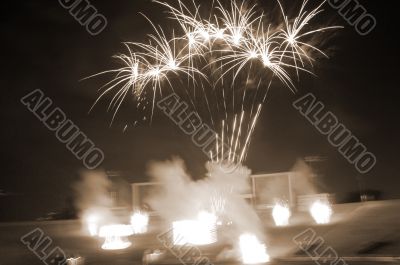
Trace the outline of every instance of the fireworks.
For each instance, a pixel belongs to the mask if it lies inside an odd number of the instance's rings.
[[[289,223],[289,219],[291,215],[291,213],[289,207],[286,205],[281,204],[277,203],[274,207],[272,213],[273,218],[276,226],[287,226]]]
[[[233,0],[226,6],[220,1],[212,1],[206,12],[202,12],[203,7],[193,1],[186,4],[181,0],[177,0],[174,5],[160,1],[154,1],[167,9],[170,17],[177,26],[170,31],[149,21],[153,28],[153,34],[148,34],[148,41],[124,43],[128,52],[114,57],[123,65],[119,68],[97,74],[113,74],[113,79],[104,85],[96,102],[108,94],[112,95],[108,109],[114,111],[113,119],[127,96],[132,98],[137,108],[143,115],[143,120],[152,120],[156,102],[172,92],[177,93],[201,118],[203,123],[212,128],[215,135],[214,145],[209,151],[211,161],[223,166],[240,165],[245,161],[256,125],[272,84],[277,81],[294,92],[295,88],[294,77],[299,79],[301,72],[311,73],[316,55],[327,56],[320,48],[316,46],[318,34],[337,27],[321,27],[313,24],[315,19],[322,11],[322,4],[308,11],[308,0],[304,0],[297,15],[291,18],[286,14],[282,5],[278,0],[281,13],[264,15],[257,6]],[[196,219],[173,221],[173,240],[175,245],[191,244],[196,245],[207,245],[217,241],[216,229],[217,217],[213,214],[222,215],[226,209],[226,199],[222,194],[211,197],[211,209],[213,213],[200,212]],[[147,229],[148,217],[136,212],[131,219],[130,232],[121,227],[102,227],[100,234],[107,239],[102,248],[108,249],[125,248],[131,244],[122,238],[130,233],[141,233]],[[243,263],[250,264],[268,262],[269,257],[264,246],[254,234],[241,234],[239,242]],[[331,211],[329,205],[314,204],[310,211],[317,223],[329,222]],[[276,205],[273,211],[273,218],[278,226],[287,225],[291,212],[286,206]]]
[[[239,239],[239,245],[241,253],[242,258],[242,262],[245,264],[259,264],[269,262],[270,259],[268,254],[267,254],[265,245],[260,243],[256,236],[252,234],[242,234]]]
[[[246,157],[251,138],[268,91],[275,77],[294,92],[295,86],[292,80],[293,71],[298,78],[300,72],[312,72],[306,68],[312,67],[315,53],[326,55],[311,43],[316,34],[335,27],[313,27],[312,20],[322,12],[322,4],[307,12],[307,0],[303,2],[297,16],[290,19],[279,1],[281,13],[276,16],[281,18],[281,22],[269,21],[256,5],[249,5],[244,2],[231,1],[228,8],[218,1],[213,2],[207,17],[201,16],[201,6],[193,2],[186,6],[182,1],[178,0],[175,6],[159,1],[154,1],[168,9],[171,19],[177,23],[178,27],[168,34],[163,28],[155,25],[149,20],[155,32],[148,35],[149,41],[145,43],[134,42],[125,44],[129,53],[115,56],[123,64],[121,68],[103,72],[115,75],[113,79],[102,87],[103,91],[95,103],[106,94],[114,94],[108,107],[116,114],[126,96],[131,95],[137,103],[136,107],[144,113],[143,119],[152,118],[157,97],[163,97],[167,90],[178,91],[175,84],[183,84],[174,80],[188,79],[182,92],[200,115],[201,108],[207,108],[201,116],[203,120],[208,120],[217,133],[216,147],[210,157],[215,157],[217,162],[242,163]],[[177,37],[174,32],[180,33]]]
[[[187,244],[198,245],[206,245],[211,244],[217,241],[216,228],[217,219],[216,216],[210,213],[202,211],[198,215],[197,219],[193,220],[185,220],[177,221],[173,222],[173,235],[174,245],[183,245]]]
[[[310,208],[310,213],[313,218],[317,224],[328,224],[330,221],[332,213],[332,209],[329,203],[318,201],[317,201],[313,203]]]
[[[97,236],[98,232],[98,228],[99,218],[97,215],[92,214],[88,216],[87,216],[85,220],[87,228],[88,233],[89,231],[90,236]]]
[[[213,213],[217,215],[219,219],[224,213],[227,202],[226,195],[225,197],[226,191],[224,190],[214,190],[211,195],[210,197],[209,204],[210,202],[210,207]]]
[[[131,226],[127,225],[119,224],[115,224],[113,225],[107,225],[103,226],[100,228],[99,237],[101,237],[105,238],[105,241],[102,246],[102,249],[107,250],[115,250],[128,248],[131,244],[126,238],[128,236],[132,235],[133,233]]]
[[[135,212],[131,217],[131,221],[130,219],[131,224],[134,234],[139,234],[146,233],[148,228],[149,217],[148,214],[140,212]]]

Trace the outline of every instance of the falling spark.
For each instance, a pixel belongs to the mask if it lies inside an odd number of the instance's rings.
[[[299,60],[302,66],[306,65],[302,59],[306,58],[312,66],[313,59],[307,51],[309,49],[316,51],[326,57],[328,57],[325,53],[316,47],[304,40],[304,37],[308,37],[318,32],[322,32],[326,30],[332,29],[343,28],[338,26],[325,27],[313,29],[309,31],[303,29],[310,23],[310,21],[316,16],[323,11],[321,8],[325,1],[324,1],[318,6],[316,8],[309,12],[305,10],[308,0],[304,0],[300,9],[299,14],[295,18],[292,23],[285,14],[282,4],[278,1],[278,2],[284,17],[284,28],[280,29],[280,36],[284,41],[280,44],[284,51],[290,50],[295,64],[296,70],[298,70],[298,62]]]
[[[221,138],[221,153],[222,155],[221,160],[225,160],[224,159],[223,155],[225,154],[224,152],[225,142],[224,140],[225,136],[224,138],[225,134],[225,122],[223,119],[222,123]]]
[[[239,162],[240,164],[243,160],[249,145],[250,138],[254,129],[260,113],[261,109],[261,103],[258,107],[256,114],[254,117],[252,123],[251,121],[251,126],[246,138],[244,145],[244,146],[240,155],[238,163]]]
[[[244,161],[254,129],[272,79],[276,78],[292,91],[296,91],[291,70],[299,77],[300,72],[312,73],[308,68],[313,66],[315,52],[327,56],[319,48],[313,45],[317,34],[337,27],[320,27],[312,21],[322,12],[322,3],[312,10],[307,10],[308,0],[303,1],[297,16],[291,18],[286,14],[282,4],[278,1],[283,21],[282,23],[272,23],[257,6],[238,1],[231,1],[228,7],[214,0],[207,17],[201,16],[201,6],[192,0],[188,6],[180,0],[174,5],[161,1],[154,1],[167,9],[171,19],[177,23],[178,28],[174,28],[168,37],[163,28],[154,24],[148,19],[153,28],[153,34],[148,34],[148,43],[134,42],[125,43],[128,53],[115,57],[124,65],[120,68],[107,71],[98,74],[115,74],[114,79],[102,86],[102,91],[95,104],[107,94],[114,94],[108,108],[114,110],[113,120],[124,99],[131,94],[137,103],[137,109],[150,111],[150,120],[152,120],[156,99],[163,96],[168,88],[175,92],[173,80],[191,80],[184,89],[194,107],[203,105],[197,98],[196,88],[201,85],[212,124],[217,127],[222,123],[222,129],[218,138],[213,152],[218,162],[240,163]],[[245,100],[248,87],[235,85],[241,74],[257,73],[255,77],[259,84],[253,99]],[[232,90],[230,95],[224,86],[229,78]],[[216,111],[212,111],[211,99],[216,99]],[[211,85],[209,91],[204,86],[203,81]],[[257,94],[263,98],[262,102],[256,102]],[[232,111],[228,110],[228,103],[232,103]],[[260,88],[261,83],[270,84]],[[245,108],[250,109],[244,117]],[[152,104],[150,108],[146,107],[148,103]],[[225,112],[222,120],[221,112]],[[214,73],[208,74],[209,69]],[[176,36],[175,32],[182,33]],[[146,115],[142,120],[147,120]]]

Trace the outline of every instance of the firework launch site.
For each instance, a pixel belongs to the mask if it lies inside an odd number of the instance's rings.
[[[333,206],[336,217],[332,224],[324,225],[309,225],[298,220],[299,224],[282,227],[275,227],[270,223],[265,224],[265,235],[268,239],[268,252],[272,259],[271,264],[310,264],[316,260],[335,263],[341,259],[343,264],[397,264],[396,254],[400,251],[400,236],[397,227],[400,205],[399,201],[382,201]],[[127,249],[106,251],[100,247],[103,243],[102,239],[89,236],[82,231],[81,221],[70,220],[72,221],[52,221],[6,224],[1,224],[0,231],[2,235],[1,247],[2,251],[2,263],[11,265],[26,264],[42,264],[41,260],[19,240],[18,235],[26,234],[39,227],[43,233],[42,237],[34,238],[38,234],[26,237],[27,245],[33,246],[37,244],[37,252],[44,256],[50,253],[57,246],[61,246],[66,258],[72,259],[69,264],[142,264],[147,254],[147,264],[181,264],[179,258],[170,253],[181,251],[181,259],[187,258],[190,247],[173,247],[169,251],[156,236],[168,227],[154,220],[150,222],[148,233],[128,237],[132,244]],[[218,246],[212,243],[211,247],[200,246],[202,261],[187,260],[186,264],[201,264],[205,257],[209,258],[212,264],[227,264],[220,255],[233,247],[229,244]],[[330,252],[323,252],[330,246],[338,254],[338,259],[333,259],[334,255]],[[47,235],[51,240],[51,245],[39,244]],[[300,249],[300,243],[309,244],[307,252]],[[155,258],[151,263],[150,253],[155,257],[162,257],[158,262]],[[377,229],[383,221],[386,229]],[[314,236],[310,236],[306,229],[312,229]],[[318,237],[322,237],[324,241],[315,241]],[[307,217],[297,217],[304,221]],[[377,220],[376,216],[386,216]],[[238,263],[230,261],[231,265]]]

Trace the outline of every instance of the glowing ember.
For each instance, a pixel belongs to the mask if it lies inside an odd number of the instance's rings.
[[[86,220],[87,226],[88,231],[91,236],[96,236],[98,232],[98,223],[99,219],[98,216],[94,215],[89,215]]]
[[[269,261],[270,259],[268,254],[267,254],[265,245],[260,243],[256,236],[252,234],[242,234],[239,239],[239,244],[242,258],[242,262],[245,264],[256,264],[265,263]]]
[[[289,208],[287,205],[277,204],[273,207],[272,215],[276,226],[287,226],[289,223],[289,219],[291,215],[291,213]]]
[[[317,224],[326,224],[330,222],[331,217],[332,213],[332,209],[329,203],[318,201],[317,201],[313,203],[309,210],[311,215]]]
[[[133,233],[131,226],[129,225],[115,224],[117,225],[110,225],[102,226],[100,229],[99,236],[105,238],[105,241],[102,246],[102,249],[108,250],[112,250],[123,249],[127,248],[132,244],[125,238],[128,236],[132,235]]]
[[[148,228],[149,217],[148,214],[140,212],[136,212],[131,216],[131,220],[130,220],[134,235],[135,234],[139,234],[146,233]]]
[[[185,220],[177,221],[173,222],[173,235],[174,245],[183,245],[187,244],[198,245],[204,245],[211,244],[217,241],[216,228],[216,218],[214,215],[207,212],[199,212],[197,220]]]

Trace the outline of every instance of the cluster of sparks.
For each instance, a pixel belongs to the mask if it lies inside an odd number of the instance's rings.
[[[86,216],[85,219],[86,226],[90,236],[104,238],[105,240],[102,246],[102,249],[107,250],[112,250],[123,249],[127,248],[132,245],[128,238],[128,237],[135,234],[142,234],[146,233],[148,229],[149,216],[146,212],[136,212],[132,213],[131,220],[131,225],[121,224],[110,224],[100,225],[108,220],[104,220],[104,216],[93,214]]]
[[[316,224],[330,224],[333,212],[332,208],[329,202],[325,201],[317,200],[312,203],[309,208],[309,212],[311,216],[314,220]],[[283,203],[276,203],[272,210],[272,216],[276,226],[289,226],[289,220],[291,216],[291,212],[289,206]]]
[[[217,242],[217,216],[211,213],[204,211],[200,211],[196,219],[186,220],[182,220],[173,222],[173,244],[178,246],[185,245],[208,245]],[[260,264],[268,262],[271,259],[267,253],[265,244],[260,242],[256,235],[249,233],[244,233],[239,236],[238,241],[239,248],[243,264]]]
[[[274,24],[266,19],[266,15],[259,11],[256,5],[251,6],[233,0],[229,6],[225,6],[217,0],[212,5],[210,14],[206,17],[201,16],[200,5],[193,2],[186,6],[181,0],[177,0],[176,6],[165,2],[155,1],[168,9],[170,16],[179,26],[167,37],[163,28],[154,24],[149,20],[155,32],[148,35],[148,43],[131,42],[125,44],[129,53],[115,56],[124,65],[120,68],[103,72],[115,74],[114,79],[104,85],[97,101],[108,93],[114,94],[108,107],[116,114],[127,95],[133,96],[139,109],[149,111],[152,119],[157,96],[163,97],[167,86],[174,91],[173,79],[187,78],[186,94],[192,96],[191,101],[196,106],[196,88],[201,88],[214,126],[218,132],[218,139],[213,157],[230,162],[240,163],[245,159],[248,146],[268,90],[274,76],[294,92],[295,88],[292,76],[299,76],[299,72],[311,72],[307,68],[313,65],[313,54],[318,53],[326,56],[321,50],[310,43],[316,33],[338,27],[320,27],[314,28],[309,24],[322,10],[320,5],[310,11],[306,10],[307,0],[304,1],[297,16],[289,19],[279,1],[278,1],[283,18],[280,23]],[[241,74],[259,72],[255,96],[263,98],[261,103],[253,99],[245,101],[247,89],[241,89],[234,85]],[[226,112],[222,120],[210,107],[211,97],[219,97],[222,107],[218,110]],[[224,88],[228,79],[231,84],[231,94],[228,98],[228,91]],[[204,83],[209,85],[212,92],[207,95]],[[234,105],[231,111],[227,109],[228,101]],[[217,77],[206,73],[210,70],[215,73],[219,73]],[[250,105],[250,110],[245,110],[244,104]],[[268,75],[269,82],[261,82]],[[175,32],[180,32],[178,37]]]
[[[272,216],[274,220],[276,226],[285,226],[289,225],[289,219],[291,215],[291,212],[289,206],[285,204],[281,203],[276,203],[272,211]]]
[[[318,200],[312,204],[309,210],[311,215],[316,223],[319,224],[326,224],[330,223],[333,212],[331,205],[327,202],[321,201]]]
[[[197,245],[206,245],[211,244],[217,241],[217,227],[216,229],[217,221],[217,217],[209,212],[201,211],[198,215],[196,219],[186,220],[182,220],[173,222],[173,245],[184,245],[188,244]]]
[[[245,233],[239,236],[239,245],[242,258],[242,262],[245,264],[262,264],[270,261],[270,258],[266,251],[266,249],[265,245],[260,242],[256,236],[252,234]]]
[[[130,219],[130,221],[134,234],[141,234],[146,233],[148,229],[149,219],[149,215],[146,213],[138,211],[138,212],[133,213]]]

